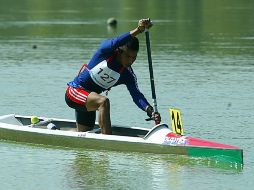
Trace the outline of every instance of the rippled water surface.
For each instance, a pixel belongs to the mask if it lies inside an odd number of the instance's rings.
[[[69,1],[0,0],[0,88],[0,115],[12,113],[74,119],[74,112],[64,104],[64,95],[67,82],[73,79],[82,64],[88,61],[103,39],[115,36],[135,28],[138,18],[149,17],[153,18],[154,26],[150,31],[151,45],[157,96],[159,110],[165,123],[169,122],[168,107],[177,107],[181,109],[186,134],[238,146],[244,150],[244,166],[242,170],[236,169],[233,165],[217,164],[209,161],[178,156],[84,150],[77,150],[19,144],[0,141],[0,177],[1,189],[186,189],[191,187],[197,189],[249,189],[253,184],[253,167],[254,103],[253,99],[254,93],[254,3],[250,0],[243,1],[231,0],[222,1],[216,0],[198,1],[194,0],[184,1],[165,0],[159,1],[100,1],[81,0]],[[134,105],[125,86],[120,86],[110,91],[112,123],[130,126],[137,126],[151,128],[153,124],[145,122],[146,115]],[[140,35],[140,51],[134,67],[139,83],[140,89],[150,102],[151,96],[144,35]],[[114,30],[107,27],[106,19],[113,16],[118,19],[118,27]]]

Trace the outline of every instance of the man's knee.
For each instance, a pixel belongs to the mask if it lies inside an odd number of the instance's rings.
[[[110,102],[108,98],[103,96],[102,96],[99,101],[100,107],[109,107],[110,106]]]
[[[100,95],[94,92],[91,92],[88,97],[87,100],[86,107],[88,111],[92,111],[100,109],[102,107],[104,108],[108,106],[109,108],[110,103],[108,98]]]

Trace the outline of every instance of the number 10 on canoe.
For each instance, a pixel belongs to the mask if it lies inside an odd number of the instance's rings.
[[[182,122],[181,113],[179,109],[171,108],[169,108],[170,117],[171,121],[172,128],[174,133],[175,133],[182,136],[183,135],[184,135],[183,125]]]

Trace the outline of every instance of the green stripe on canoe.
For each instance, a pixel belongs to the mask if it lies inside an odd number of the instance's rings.
[[[240,149],[220,149],[204,147],[188,147],[188,154],[189,156],[198,157],[206,157],[213,158],[216,160],[227,162],[231,162],[236,163],[243,164],[243,151]]]

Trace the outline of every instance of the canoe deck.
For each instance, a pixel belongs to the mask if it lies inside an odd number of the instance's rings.
[[[112,135],[126,136],[133,137],[139,137],[143,138],[149,131],[149,129],[137,128],[132,127],[132,128],[114,125],[112,127]],[[53,123],[61,130],[66,131],[77,131],[76,122],[73,120],[65,120],[53,119],[52,122]],[[30,125],[31,123],[31,118],[29,117],[19,116],[15,116],[15,117],[23,126]],[[89,131],[92,133],[100,134],[101,133],[101,129],[99,127],[98,123],[96,123],[93,130]],[[46,128],[46,126],[39,126],[42,128]],[[43,118],[38,118],[40,119],[40,121],[45,119]]]
[[[126,136],[133,137],[138,137],[143,138],[149,131],[149,129],[139,128],[131,127],[133,128],[128,127],[113,125],[112,128],[112,135]],[[70,131],[77,132],[76,123],[74,120],[56,119],[52,119],[51,122],[55,124],[60,130],[66,131]],[[21,126],[27,126],[31,125],[31,117],[29,116],[26,117],[26,116],[15,115],[15,119],[13,119],[9,120],[9,124],[18,124]],[[92,133],[100,134],[101,133],[101,129],[99,128],[98,123],[96,123],[93,130],[89,131]],[[38,128],[45,129],[46,129],[46,124],[42,126],[38,126]],[[39,117],[40,122],[46,119],[42,117]],[[33,126],[36,128],[37,128],[37,126]]]

